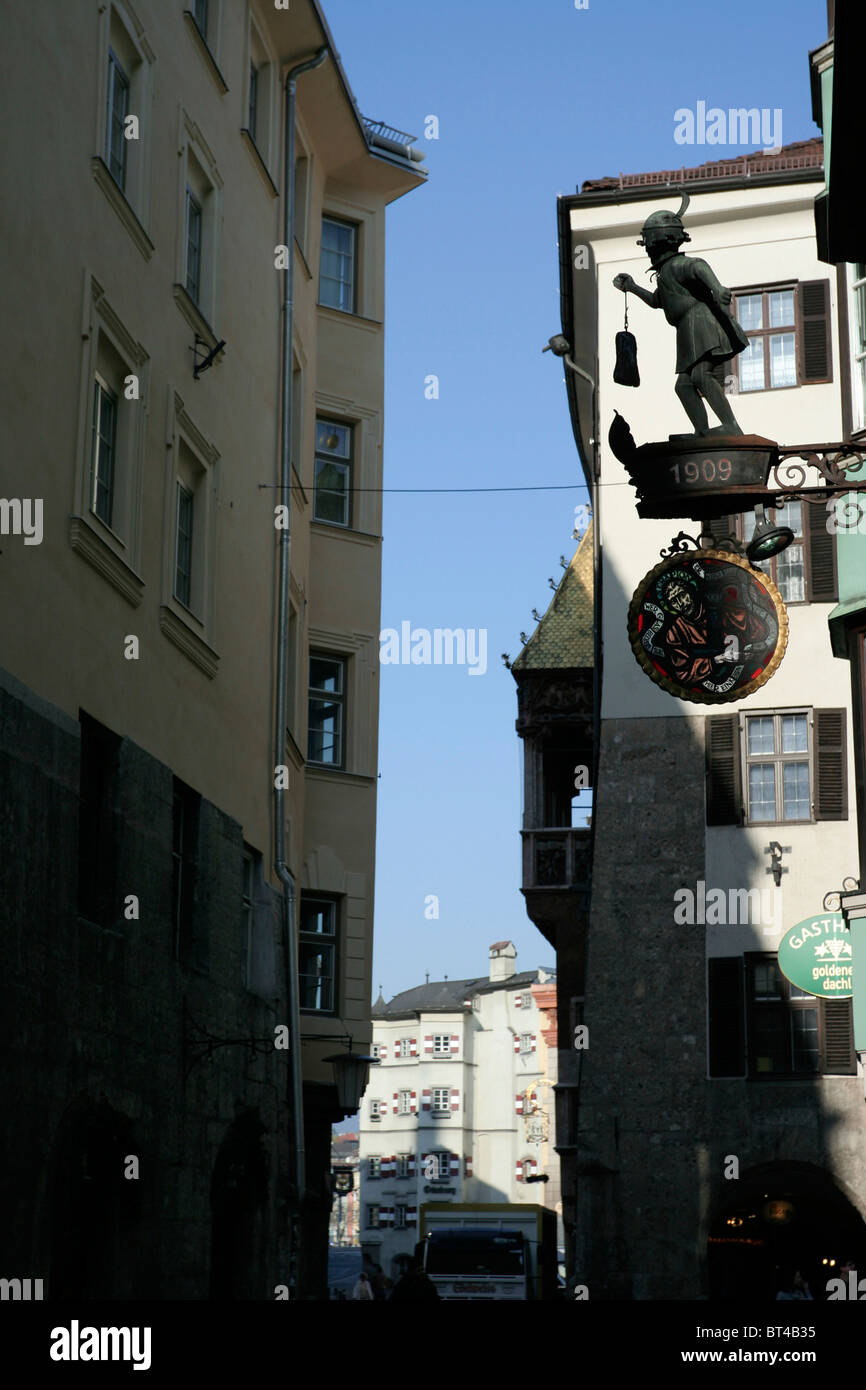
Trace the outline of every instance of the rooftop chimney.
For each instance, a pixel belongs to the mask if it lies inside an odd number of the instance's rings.
[[[515,963],[517,952],[513,944],[509,941],[499,941],[491,945],[489,949],[490,961],[490,982],[504,980],[514,975],[516,968]]]

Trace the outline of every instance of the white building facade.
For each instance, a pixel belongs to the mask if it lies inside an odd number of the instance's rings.
[[[556,1205],[559,1192],[557,1164],[551,1146],[554,1077],[547,1058],[555,1065],[555,1047],[548,1053],[544,1034],[551,1024],[533,994],[556,976],[545,969],[516,973],[514,944],[502,941],[491,946],[488,978],[428,983],[399,994],[388,1004],[380,997],[373,1009],[373,1052],[378,1058],[362,1102],[360,1126],[361,1242],[365,1259],[395,1279],[403,1270],[418,1240],[420,1209],[425,1202],[525,1202]],[[526,1179],[549,1179],[536,1185]]]

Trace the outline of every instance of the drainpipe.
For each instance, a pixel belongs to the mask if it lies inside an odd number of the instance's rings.
[[[283,217],[283,243],[287,248],[287,263],[283,275],[281,361],[282,403],[278,502],[286,506],[286,526],[278,531],[278,627],[277,631],[274,766],[283,765],[285,757],[287,715],[290,552],[293,330],[295,135],[295,92],[297,75],[319,66],[327,56],[327,47],[322,47],[314,57],[289,69],[285,79],[285,103]],[[284,787],[274,786],[274,869],[283,887],[283,929],[290,1036],[289,1103],[294,1142],[294,1171],[297,1193],[291,1259],[296,1278],[301,1208],[305,1198],[305,1150],[301,1056],[297,935],[294,884],[285,860],[286,801]]]

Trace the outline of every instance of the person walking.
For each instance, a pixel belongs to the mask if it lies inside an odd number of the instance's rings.
[[[361,1272],[358,1280],[353,1289],[352,1299],[358,1301],[373,1301],[374,1297],[373,1291],[370,1282],[366,1273]]]

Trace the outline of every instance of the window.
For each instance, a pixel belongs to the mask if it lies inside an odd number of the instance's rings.
[[[406,1229],[407,1225],[407,1205],[396,1204],[394,1208],[394,1219],[393,1224],[395,1229]]]
[[[98,86],[98,136],[91,167],[94,178],[145,260],[149,260],[154,250],[146,229],[149,208],[151,136],[152,69],[154,58],[141,25],[130,6],[118,3],[100,5],[100,66],[102,79]]]
[[[429,1180],[441,1180],[450,1176],[450,1153],[441,1151],[427,1155],[424,1164],[424,1176]]]
[[[849,315],[849,348],[851,367],[851,426],[853,433],[866,429],[866,263],[855,263],[847,266]]]
[[[330,218],[322,218],[322,231],[319,300],[322,305],[351,313],[355,313],[356,291],[356,253],[357,225]]]
[[[125,133],[125,123],[129,110],[130,81],[116,54],[110,48],[109,53],[107,90],[108,106],[106,120],[106,152],[105,161],[111,174],[122,191],[125,187],[127,141]]]
[[[90,509],[108,526],[112,525],[117,431],[117,397],[101,377],[97,377],[94,383],[91,460]]]
[[[244,846],[242,861],[242,927],[246,956],[245,984],[248,991],[264,999],[273,1000],[276,993],[276,959],[273,922],[269,903],[263,891],[262,855],[250,846]]]
[[[300,910],[299,951],[300,1005],[302,1010],[331,1013],[336,1011],[335,995],[337,940],[337,902],[332,899],[312,898],[302,895]]]
[[[831,380],[829,281],[814,281],[762,289],[737,291],[732,304],[732,312],[749,339],[749,346],[735,358],[738,388],[742,393],[807,385]]]
[[[208,32],[208,0],[192,0],[191,12],[196,25],[203,39],[207,42]]]
[[[367,1220],[366,1224],[368,1228],[378,1229],[380,1225],[380,1208],[379,1204],[369,1204],[367,1208]]]
[[[407,1115],[412,1113],[411,1100],[411,1090],[401,1090],[398,1094],[398,1114],[403,1115]]]
[[[370,1121],[377,1122],[381,1121],[383,1112],[383,1102],[377,1099],[371,1099],[370,1104]]]
[[[263,181],[272,197],[277,194],[270,171],[277,161],[279,150],[279,143],[275,126],[275,107],[280,88],[275,52],[264,29],[260,25],[250,5],[249,20],[249,44],[246,88],[243,92],[242,127],[251,144]]]
[[[431,1097],[432,1101],[432,1112],[440,1114],[450,1113],[450,1093],[447,1087],[433,1088]]]
[[[141,345],[135,342],[104,298],[102,287],[89,275],[89,314],[81,362],[79,431],[76,455],[73,515],[69,535],[72,548],[92,564],[135,607],[141,600],[144,584],[138,573],[141,528],[140,495],[147,413],[148,359]]]
[[[200,294],[201,255],[202,233],[202,207],[189,187],[186,191],[186,289],[193,301],[198,305]]]
[[[520,1035],[519,1049],[521,1053],[529,1053],[533,1050],[532,1045],[532,1034],[525,1033]]]
[[[255,63],[251,63],[249,73],[248,114],[248,130],[254,141],[257,133],[258,69]]]
[[[787,710],[715,716],[706,718],[706,800],[708,825],[743,824],[780,824],[818,820],[843,820],[848,818],[847,777],[847,713],[845,709]]]
[[[188,609],[191,605],[192,563],[193,523],[193,494],[183,483],[177,482],[177,491],[175,566],[174,594]]]
[[[367,1173],[368,1179],[377,1180],[381,1178],[381,1158],[377,1156],[372,1156],[367,1158]]]
[[[521,997],[521,1007],[526,1008],[530,1008],[533,1001],[531,993],[524,993]]]
[[[380,1055],[380,1047],[382,1046],[378,1043],[373,1043],[371,1046],[371,1056],[375,1059],[379,1059]]]
[[[222,179],[207,143],[198,127],[184,112],[181,123],[181,158],[179,162],[178,245],[174,297],[180,311],[209,348],[216,347],[217,339],[212,326],[218,316],[217,293],[222,190]]]
[[[398,1179],[407,1179],[413,1176],[412,1169],[412,1160],[413,1156],[409,1154],[402,1154],[397,1156],[397,1171],[396,1175]]]
[[[402,1059],[411,1057],[411,1039],[407,1038],[403,1038],[399,1040],[399,1057]]]
[[[739,385],[742,392],[797,385],[795,349],[795,296],[792,288],[736,295],[734,314],[749,338],[749,346],[737,359],[739,371]]]
[[[211,677],[216,674],[220,660],[213,646],[215,619],[216,522],[218,499],[219,455],[187,414],[182,400],[175,394],[172,446],[166,453],[164,526],[163,599],[160,611],[160,625],[164,635],[176,644],[190,660]]]
[[[826,507],[821,501],[811,504],[805,500],[767,509],[767,515],[770,520],[790,528],[796,538],[783,552],[758,566],[777,583],[785,603],[820,602],[835,602],[837,598],[836,547],[835,535],[829,531]],[[716,541],[732,536],[743,543],[749,541],[754,533],[755,519],[753,512],[737,517],[724,517],[709,523],[708,527]]]
[[[206,969],[205,943],[201,933],[196,906],[198,870],[198,849],[201,796],[175,777],[173,785],[172,850],[172,917],[174,932],[176,957],[185,964],[200,969]]]
[[[118,760],[121,738],[81,711],[80,719],[80,749],[77,912],[80,916],[99,925],[114,925],[116,916],[115,879],[121,818],[115,807],[118,781]]]
[[[851,1000],[820,999],[801,990],[781,975],[775,955],[755,953],[740,957],[712,958],[708,961],[709,1068],[710,1077],[747,1076],[758,1080],[781,1076],[852,1075],[856,1073]]]
[[[352,435],[351,427],[322,419],[316,421],[316,438],[313,515],[315,520],[346,527],[351,525],[351,457]]]
[[[344,767],[345,659],[311,653],[308,710],[308,760],[313,763],[338,767]]]
[[[451,1057],[451,1035],[434,1035],[433,1042],[433,1053],[434,1057]]]
[[[745,716],[745,735],[747,822],[751,824],[811,820],[811,796],[809,718],[807,711]]]

